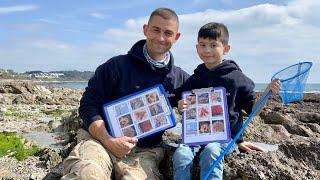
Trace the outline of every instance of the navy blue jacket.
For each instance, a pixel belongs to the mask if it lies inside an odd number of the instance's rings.
[[[177,91],[188,78],[188,74],[178,67],[174,66],[174,60],[172,55],[170,52],[170,62],[165,68],[156,68],[148,63],[143,53],[143,47],[146,41],[142,40],[136,43],[127,54],[114,57],[110,59],[96,69],[95,74],[89,81],[80,103],[79,113],[84,122],[84,129],[88,130],[89,125],[98,118],[104,118],[102,110],[102,106],[106,103],[135,92],[157,84],[162,84],[167,92],[172,95],[177,93]],[[154,137],[147,137],[138,141],[138,146],[143,147],[150,147],[159,144],[162,139],[163,132],[159,132]],[[169,101],[173,103],[172,106],[176,105],[176,101],[171,97],[169,95]]]
[[[205,65],[206,64],[201,64],[194,70],[194,74],[190,77],[181,89],[183,91],[188,91],[194,89],[204,88],[211,87],[222,87],[226,88],[227,100],[229,113],[229,117],[231,132],[231,137],[233,138],[241,128],[243,123],[243,115],[242,110],[244,110],[248,113],[251,113],[253,106],[255,102],[254,85],[253,81],[243,74],[241,70],[237,64],[233,61],[229,60],[224,60],[223,62],[210,71]],[[242,135],[237,142],[239,143],[243,141]],[[177,95],[181,95],[181,91]]]

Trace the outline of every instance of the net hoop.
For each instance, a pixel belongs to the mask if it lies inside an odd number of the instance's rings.
[[[277,72],[272,76],[271,81],[275,79],[277,75],[283,72],[283,71],[287,71],[286,70],[298,65],[299,66],[303,66],[305,63],[307,66],[307,68],[303,71],[298,74],[295,75],[291,77],[289,77],[285,79],[280,79],[281,82],[284,82],[295,78],[309,71],[312,66],[312,62],[301,62],[296,64],[295,64],[285,68]]]

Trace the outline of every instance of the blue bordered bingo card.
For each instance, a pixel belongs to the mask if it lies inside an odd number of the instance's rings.
[[[182,98],[190,102],[187,111],[183,112],[182,129],[182,140],[184,144],[193,145],[198,145],[207,144],[211,142],[220,142],[222,143],[230,141],[230,129],[229,118],[226,95],[226,91],[224,87],[217,87],[213,88],[211,87],[209,88],[195,89],[191,91],[185,92],[182,94]]]
[[[105,117],[106,124],[110,134],[114,137],[128,136],[129,137],[136,137],[139,139],[143,138],[147,136],[152,136],[152,134],[162,131],[175,126],[176,124],[176,120],[169,102],[167,98],[167,95],[162,85],[159,84],[152,87],[139,91],[103,105],[103,109]]]

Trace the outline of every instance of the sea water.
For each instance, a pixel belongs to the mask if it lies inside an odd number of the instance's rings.
[[[54,82],[56,83],[47,83],[43,85],[48,86],[62,88],[68,88],[83,89],[87,86],[87,82],[58,82],[60,83]],[[305,91],[307,93],[320,93],[320,83],[315,83],[311,84],[306,84]],[[258,92],[262,92],[264,91],[268,84],[264,83],[256,83],[255,86],[255,91]]]

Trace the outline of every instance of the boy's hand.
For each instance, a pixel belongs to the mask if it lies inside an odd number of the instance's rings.
[[[281,83],[279,79],[275,79],[268,85],[267,90],[267,91],[271,90],[273,94],[273,95],[277,95],[281,89]]]
[[[265,153],[267,153],[267,150],[264,149],[256,144],[249,142],[245,142],[247,141],[240,143],[239,142],[238,147],[239,149],[246,152],[251,151],[259,151]]]
[[[178,110],[180,114],[188,109],[188,105],[191,103],[189,101],[182,99],[183,100],[179,100],[178,103]]]

